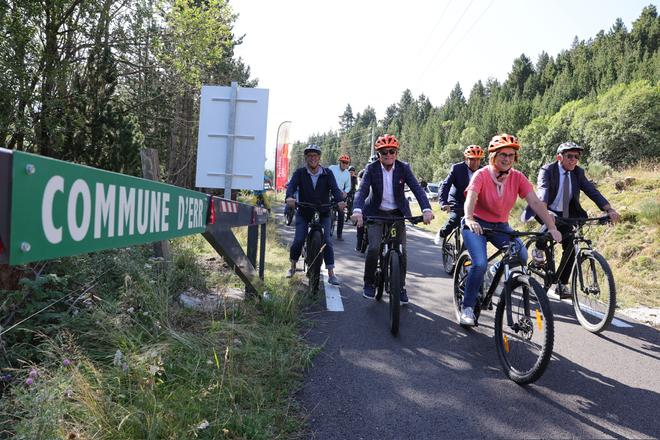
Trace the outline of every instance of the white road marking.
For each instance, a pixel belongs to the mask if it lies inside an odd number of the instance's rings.
[[[341,298],[340,289],[336,286],[328,282],[328,278],[327,271],[323,270],[323,275],[324,287],[326,298],[326,306],[328,311],[339,312],[343,312],[344,310],[343,303]]]

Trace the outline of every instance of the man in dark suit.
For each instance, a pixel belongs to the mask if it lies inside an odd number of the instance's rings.
[[[421,187],[408,164],[397,159],[399,143],[395,136],[385,135],[378,138],[375,144],[375,148],[378,153],[379,160],[368,165],[355,198],[352,219],[356,222],[358,227],[362,226],[364,217],[374,216],[385,217],[394,217],[411,216],[409,204],[404,194],[404,188],[407,184],[417,199],[423,212],[424,223],[429,224],[434,217],[426,193]],[[367,227],[368,241],[368,246],[365,264],[363,297],[370,299],[375,299],[375,272],[377,265],[378,255],[383,229],[383,224],[374,224]],[[406,255],[405,246],[406,242],[405,223],[401,222],[397,226],[397,239],[403,246],[403,283],[405,287]],[[400,302],[404,304],[408,303],[407,293],[404,287],[401,292]]]
[[[619,214],[614,210],[606,199],[590,181],[586,178],[584,170],[577,165],[584,148],[572,142],[563,142],[557,149],[556,162],[543,166],[539,172],[537,184],[537,194],[540,200],[547,204],[548,210],[560,217],[580,218],[588,216],[586,211],[582,208],[579,201],[580,191],[584,192],[601,210],[607,212],[613,222],[619,221]],[[571,225],[563,225],[559,221],[557,226],[563,238],[562,243],[563,252],[559,268],[566,262],[568,270],[562,272],[555,292],[562,298],[572,298],[567,285],[571,268],[575,258],[572,247]],[[536,264],[545,264],[542,249],[533,249],[532,254]],[[529,207],[525,210],[525,219],[530,219],[533,215]]]
[[[345,207],[344,197],[337,185],[333,172],[320,165],[321,150],[317,145],[311,144],[304,149],[305,161],[305,166],[298,169],[294,172],[289,182],[286,193],[286,202],[290,209],[295,209],[296,201],[294,194],[298,191],[298,200],[305,203],[324,204],[330,203],[330,192],[342,211]],[[296,215],[295,235],[290,250],[290,257],[291,267],[286,276],[290,278],[295,274],[297,261],[300,257],[308,231],[308,226],[314,215],[314,210],[310,208],[300,207]],[[320,218],[323,229],[325,243],[324,254],[324,260],[328,275],[328,282],[338,286],[339,282],[334,272],[334,257],[333,242],[330,233],[330,225],[331,221],[329,208],[320,209]]]
[[[438,231],[434,240],[435,244],[441,244],[443,238],[450,234],[452,230],[459,226],[461,219],[464,215],[465,191],[469,183],[473,173],[477,171],[481,166],[481,161],[484,156],[484,151],[479,145],[469,145],[464,151],[464,161],[453,165],[452,166],[449,174],[442,183],[439,192],[439,203],[442,210],[449,212],[449,217],[446,223]]]

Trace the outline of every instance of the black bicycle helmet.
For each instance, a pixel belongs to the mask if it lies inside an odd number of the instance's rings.
[[[355,171],[355,167],[353,166],[349,166],[348,170],[349,172],[354,171]]]
[[[561,144],[559,146],[557,150],[557,154],[561,154],[567,151],[573,150],[582,151],[585,149],[581,146],[573,142],[569,141]]]

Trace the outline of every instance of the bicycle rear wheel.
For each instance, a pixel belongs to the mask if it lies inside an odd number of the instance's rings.
[[[549,362],[552,354],[554,339],[554,321],[549,302],[545,293],[538,282],[534,279],[526,276],[520,276],[513,279],[511,295],[512,326],[508,326],[506,311],[507,309],[505,295],[501,296],[496,309],[495,320],[495,338],[498,355],[505,373],[510,379],[519,384],[529,384],[541,377]]]
[[[611,322],[615,313],[616,301],[616,289],[613,274],[606,260],[596,250],[589,253],[580,253],[576,259],[576,266],[573,271],[571,284],[573,297],[573,303],[577,319],[584,328],[593,333],[601,333]]]
[[[320,231],[316,230],[311,232],[311,235],[308,240],[306,256],[307,268],[307,275],[312,296],[316,296],[320,287],[320,270],[322,259],[322,253],[321,249],[322,245],[322,236]]]
[[[398,252],[392,251],[389,256],[389,287],[388,291],[389,297],[390,325],[390,330],[393,335],[397,335],[399,330],[400,310],[400,296],[402,287],[401,282],[402,282],[400,261]]]
[[[443,265],[444,269],[447,274],[452,274],[454,270],[454,267],[456,260],[457,253],[458,251],[455,246],[455,239],[453,234],[457,233],[455,229],[447,236],[443,238],[442,247],[442,253]]]

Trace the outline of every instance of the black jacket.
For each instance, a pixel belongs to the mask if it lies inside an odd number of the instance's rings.
[[[294,192],[298,191],[298,199],[300,202],[321,204],[329,204],[331,192],[335,201],[343,201],[342,193],[338,188],[335,177],[331,170],[321,167],[320,175],[314,188],[310,174],[306,167],[301,167],[294,172],[289,182],[286,193],[286,198],[293,197]],[[314,210],[310,208],[304,208],[300,207],[299,211],[308,221],[312,219]],[[330,208],[325,208],[319,211],[323,217],[330,214]]]

